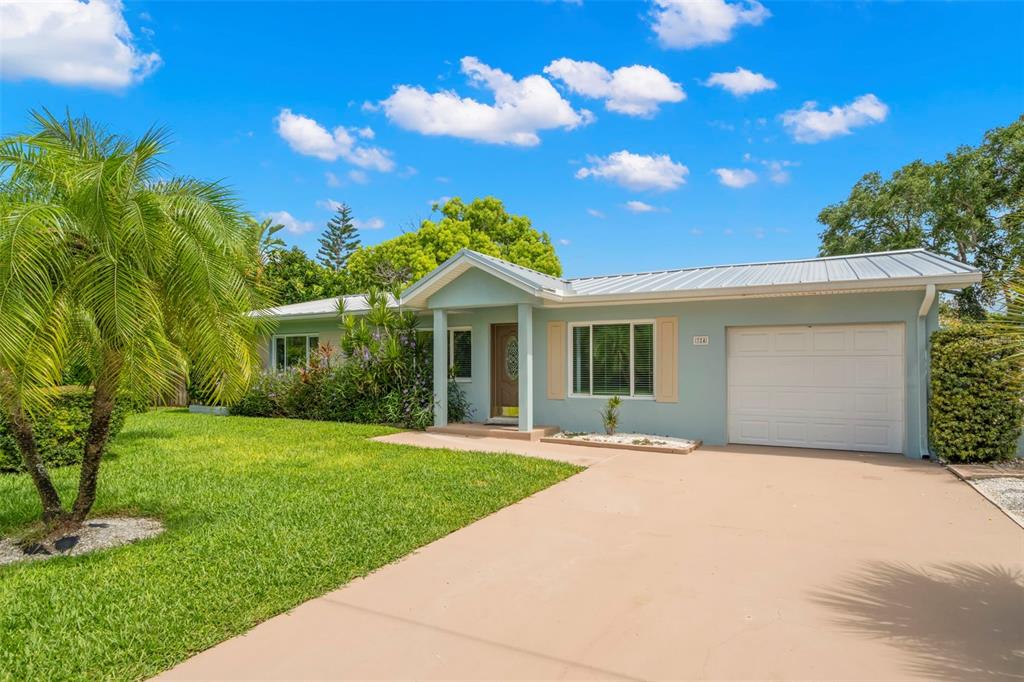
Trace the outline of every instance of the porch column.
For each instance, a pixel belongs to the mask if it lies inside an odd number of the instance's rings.
[[[448,390],[447,313],[445,309],[435,309],[433,323],[433,382],[434,404],[434,426],[441,427],[446,426],[448,422]]]
[[[520,303],[517,308],[518,336],[518,407],[519,411],[518,424],[519,431],[530,431],[534,428],[533,411],[533,367],[534,363],[533,350],[533,305]]]

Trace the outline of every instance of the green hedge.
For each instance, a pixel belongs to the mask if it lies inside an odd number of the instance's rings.
[[[931,338],[931,352],[930,441],[933,451],[945,460],[956,462],[984,462],[1008,459],[1015,456],[1024,418],[1024,387],[1021,364],[1009,358],[1020,350],[982,328],[967,325],[935,332]]]
[[[92,390],[86,387],[70,386],[57,389],[57,395],[47,411],[32,418],[35,435],[39,449],[47,466],[57,467],[80,463],[82,457],[86,434],[90,423]],[[21,454],[5,420],[0,419],[0,472],[8,473],[24,471]],[[120,431],[127,415],[134,408],[129,400],[119,400],[115,408],[111,424],[111,439]]]

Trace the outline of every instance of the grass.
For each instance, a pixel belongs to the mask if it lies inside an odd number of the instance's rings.
[[[421,449],[366,440],[393,431],[387,427],[189,414],[175,409],[133,416],[113,444],[101,472],[99,497],[92,516],[125,514],[161,517],[168,530],[158,538],[89,555],[0,567],[0,677],[11,679],[143,679],[266,619],[406,555],[410,551],[575,473],[576,466],[516,456]],[[0,534],[12,533],[32,522],[40,511],[27,475],[0,476]],[[54,474],[63,495],[70,496],[78,471],[72,466]]]

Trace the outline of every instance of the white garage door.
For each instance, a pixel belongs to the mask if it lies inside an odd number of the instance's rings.
[[[727,332],[728,402],[728,435],[730,442],[739,443],[884,452],[902,452],[904,431],[904,329],[902,324],[733,327]]]

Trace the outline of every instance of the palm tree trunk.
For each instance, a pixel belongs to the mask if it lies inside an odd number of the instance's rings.
[[[65,515],[58,492],[54,486],[39,453],[31,424],[18,406],[10,411],[9,418],[14,436],[22,456],[24,464],[37,490],[43,508],[42,519],[44,523],[49,524],[65,519]]]
[[[58,492],[52,482],[38,449],[32,425],[22,409],[20,400],[13,388],[13,382],[9,373],[5,371],[0,371],[0,390],[4,391],[8,407],[7,418],[22,457],[23,463],[35,486],[42,505],[42,521],[48,525],[66,518]]]
[[[89,513],[95,500],[98,477],[101,461],[109,439],[110,423],[122,366],[122,358],[115,351],[106,351],[95,385],[92,405],[90,426],[87,433],[81,470],[78,493],[72,509],[71,520],[81,523]]]

